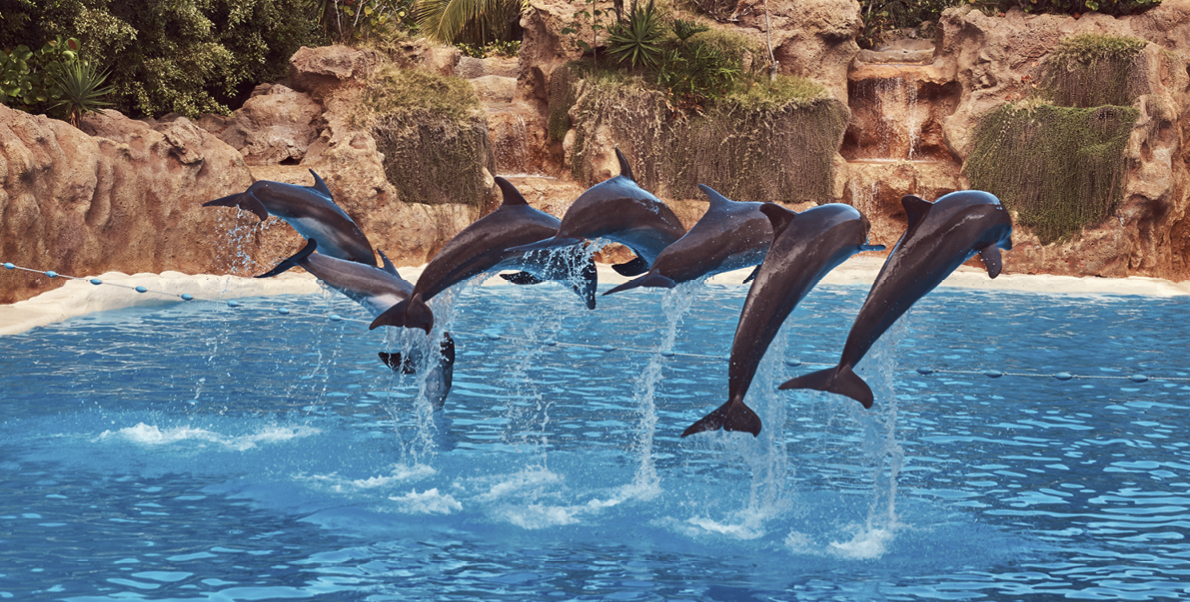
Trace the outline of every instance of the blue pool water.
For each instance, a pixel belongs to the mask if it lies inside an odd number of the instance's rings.
[[[1190,596],[1190,455],[1184,435],[1190,391],[1190,302],[1184,299],[1055,296],[939,289],[922,300],[859,367],[878,395],[875,409],[819,392],[773,392],[776,383],[836,359],[866,288],[822,285],[802,303],[772,347],[748,399],[765,421],[761,438],[721,432],[680,439],[682,429],[726,400],[726,360],[746,286],[698,286],[676,293],[642,291],[602,298],[596,312],[584,311],[562,287],[466,287],[442,313],[459,343],[454,389],[438,416],[419,407],[413,378],[395,376],[375,358],[384,338],[358,322],[317,319],[309,314],[365,317],[351,302],[326,295],[246,299],[238,309],[202,302],[101,313],[0,339],[0,600],[925,600],[1169,599]],[[662,307],[678,312],[689,305],[675,335]],[[1045,375],[1063,371],[1090,377],[1061,381]],[[994,380],[981,374],[988,368],[1010,373]],[[672,336],[674,354],[659,355]]]

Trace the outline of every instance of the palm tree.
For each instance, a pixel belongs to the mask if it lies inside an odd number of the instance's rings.
[[[416,0],[413,8],[414,16],[420,27],[420,31],[433,39],[446,43],[463,42],[482,46],[494,41],[508,41],[514,38],[520,12],[524,5],[523,0]]]

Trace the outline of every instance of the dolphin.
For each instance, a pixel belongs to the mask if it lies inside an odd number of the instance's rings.
[[[645,273],[652,265],[662,250],[683,236],[685,229],[671,209],[656,197],[638,186],[633,177],[631,169],[623,153],[616,147],[621,173],[586,190],[567,210],[554,237],[517,247],[517,251],[537,250],[575,244],[582,240],[606,239],[628,246],[637,256],[635,260],[613,266],[622,275],[635,276]]]
[[[400,276],[395,267],[383,251],[379,252],[384,264],[383,269],[316,253],[317,239],[310,238],[305,247],[270,271],[255,278],[264,278],[274,276],[296,266],[300,266],[330,287],[360,304],[375,318],[390,307],[408,298],[414,286]],[[455,353],[453,340],[448,333],[443,333],[443,339],[440,343],[438,357],[427,376],[426,395],[435,409],[441,409],[452,384]],[[404,357],[399,353],[379,352],[379,358],[392,370],[410,374],[417,373],[420,357]]]
[[[504,178],[497,177],[496,181],[503,193],[503,204],[495,211],[471,224],[452,239],[427,265],[408,299],[396,304],[375,319],[369,328],[385,325],[419,328],[429,332],[433,325],[433,315],[426,302],[448,288],[481,273],[501,269],[523,270],[526,274],[511,277],[512,282],[528,284],[544,280],[558,280],[566,282],[584,301],[589,309],[594,309],[597,272],[593,260],[576,239],[567,249],[531,251],[513,250],[519,245],[549,236],[556,232],[560,222],[557,218],[530,206],[518,190]]]
[[[869,409],[875,401],[871,389],[853,370],[878,339],[918,300],[935,288],[960,265],[978,253],[992,279],[998,276],[1002,268],[1000,249],[1011,250],[1012,221],[1009,214],[994,195],[983,191],[968,190],[946,194],[933,203],[912,195],[903,196],[902,203],[908,217],[908,228],[887,258],[853,324],[837,366],[792,379],[779,386],[782,390],[805,388],[843,394],[856,400]]]
[[[253,212],[263,221],[271,214],[283,219],[306,239],[318,240],[318,251],[324,255],[374,266],[377,265],[372,246],[357,224],[333,201],[331,194],[325,183],[314,171],[310,169],[315,181],[314,186],[302,186],[263,180],[255,182],[244,192],[206,202],[203,206],[230,206]]]
[[[736,202],[726,198],[708,186],[698,184],[710,201],[709,209],[692,228],[678,240],[661,251],[646,274],[607,291],[605,295],[640,287],[657,287],[672,288],[680,283],[724,272],[761,264],[773,238],[773,232],[770,220],[761,210],[763,204],[758,202]]]
[[[736,330],[729,362],[729,398],[727,402],[686,429],[681,436],[712,430],[745,431],[757,436],[761,429],[761,419],[745,404],[744,399],[766,350],[788,316],[800,302],[827,273],[858,252],[884,250],[883,246],[866,244],[870,223],[855,207],[837,203],[821,205],[798,214],[773,203],[765,203],[759,210],[770,220],[774,238],[748,292]]]

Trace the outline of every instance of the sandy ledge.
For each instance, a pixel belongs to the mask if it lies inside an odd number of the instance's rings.
[[[128,274],[113,272],[97,276],[106,284],[94,285],[87,280],[69,280],[63,287],[15,304],[0,305],[0,335],[16,334],[38,327],[89,313],[130,307],[183,303],[179,296],[186,292],[197,300],[222,301],[242,297],[293,294],[311,294],[321,290],[315,279],[307,273],[289,272],[274,278],[260,280],[233,276],[189,275],[176,272]],[[1134,277],[1123,279],[1037,275],[1003,275],[992,281],[982,269],[963,265],[943,283],[943,287],[1074,295],[1132,295],[1159,297],[1190,295],[1190,281],[1178,283],[1152,278]],[[885,259],[877,256],[859,256],[851,259],[829,274],[822,283],[844,285],[871,285]],[[715,284],[740,285],[752,269],[746,269],[715,276],[708,281]],[[609,265],[598,264],[600,285],[621,283],[630,280],[614,272]],[[415,282],[422,268],[400,268],[402,277]],[[491,278],[484,286],[509,286],[503,279]],[[137,286],[144,286],[149,292],[139,293],[132,289]]]

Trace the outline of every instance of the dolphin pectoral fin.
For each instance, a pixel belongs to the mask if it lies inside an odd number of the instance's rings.
[[[761,421],[757,414],[743,402],[729,401],[690,426],[682,433],[681,438],[700,432],[723,429],[729,431],[743,431],[758,436],[762,427]]]
[[[985,247],[978,252],[987,270],[989,277],[993,279],[997,277],[1001,272],[1002,268],[1002,262],[1000,249],[994,244]]]
[[[887,248],[883,245],[870,245],[866,244],[864,245],[860,245],[859,250],[860,252],[879,251],[883,251]]]
[[[625,177],[635,182],[635,180],[631,168],[624,155],[617,146],[615,149],[615,153],[617,157],[620,169],[620,175]]]
[[[665,276],[654,273],[648,273],[646,275],[627,282],[616,287],[604,293],[604,295],[640,287],[673,288],[677,286],[676,282]]]
[[[512,284],[519,285],[531,285],[540,284],[545,281],[529,272],[521,271],[510,274],[500,274],[500,277]]]
[[[762,265],[758,264],[749,275],[748,277],[744,279],[743,283],[748,283],[754,280],[757,276],[760,270],[761,266]]]
[[[308,187],[329,198],[333,198],[326,184],[322,179],[313,169],[309,169],[309,170],[315,181],[314,187]]]
[[[252,212],[259,217],[262,222],[268,219],[269,213],[262,203],[251,192],[247,192],[240,193],[224,197],[204,203],[202,206],[223,206],[234,207]]]
[[[266,278],[275,276],[301,264],[304,259],[314,252],[317,246],[316,239],[311,238],[304,247],[291,257],[284,260],[271,270],[263,274],[257,276],[254,278]]]
[[[379,352],[379,357],[383,363],[395,372],[399,372],[409,375],[416,373],[416,367],[412,361],[407,358],[403,358],[402,354],[396,353]]]
[[[648,271],[649,267],[648,263],[642,258],[638,256],[634,259],[622,264],[616,264],[612,266],[615,271],[621,275],[630,277],[641,275]]]
[[[838,366],[807,374],[790,380],[779,386],[779,390],[798,389],[810,389],[834,393],[846,396],[858,401],[866,408],[870,409],[873,405],[874,397],[870,387],[848,366]]]
[[[933,204],[933,203],[914,195],[905,195],[902,199],[902,204],[908,219],[908,227],[911,228],[925,218]]]

